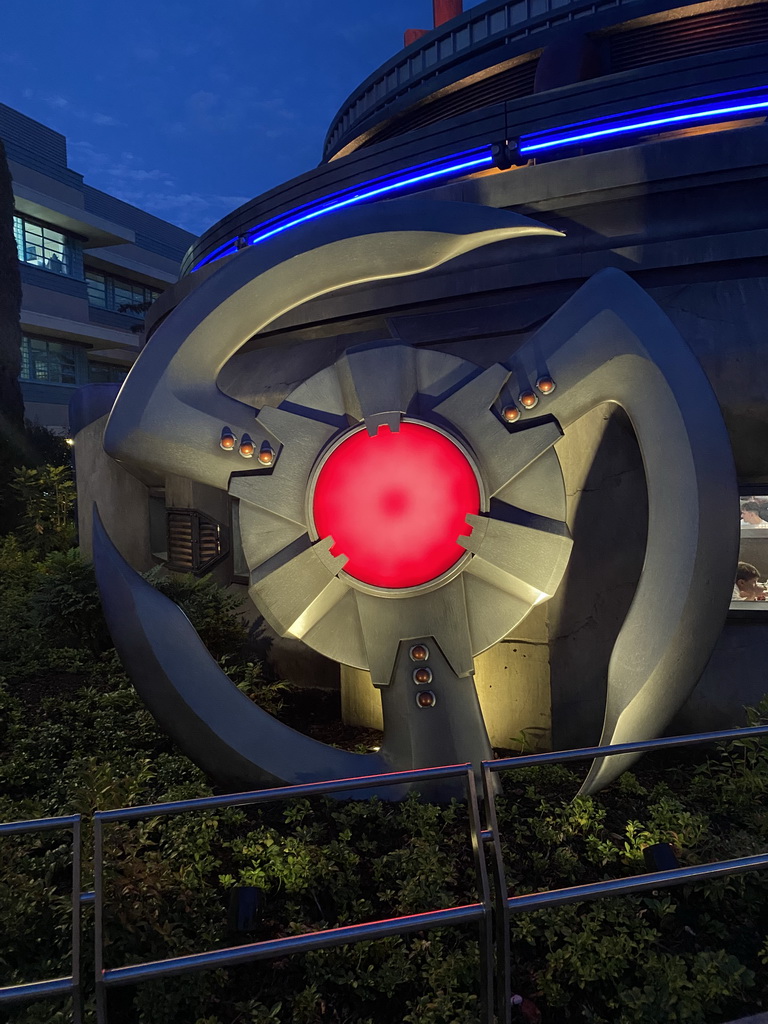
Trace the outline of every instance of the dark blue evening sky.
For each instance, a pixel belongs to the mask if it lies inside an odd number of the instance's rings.
[[[58,3],[53,0],[5,0],[3,7],[3,46],[0,55],[0,100],[66,135],[69,145],[69,165],[93,185],[197,233],[246,200],[318,164],[329,121],[348,94],[379,65],[400,50],[405,28],[431,28],[431,0],[134,0],[130,4],[85,0]],[[466,10],[478,0],[466,0]]]

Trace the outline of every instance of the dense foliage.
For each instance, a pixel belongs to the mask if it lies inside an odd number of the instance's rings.
[[[302,800],[260,809],[216,811],[109,826],[106,833],[107,967],[472,901],[477,898],[465,807],[425,805],[416,795],[402,804]],[[0,820],[8,821],[211,794],[211,784],[160,732],[123,675],[100,619],[91,570],[73,553],[35,554],[11,537],[0,543]],[[514,984],[531,1020],[601,1024],[720,1024],[768,1004],[768,875],[753,873],[696,886],[521,915],[512,922]],[[693,763],[646,763],[594,799],[574,798],[580,777],[566,768],[519,769],[507,776],[499,807],[510,891],[518,893],[643,872],[643,847],[669,841],[685,865],[760,852],[768,843],[768,749],[747,739]],[[421,933],[111,991],[109,1020],[117,1024],[474,1024],[477,1020],[477,932],[466,928]],[[3,838],[0,866],[0,974],[5,983],[60,975],[68,970],[70,853],[65,833]],[[285,686],[264,680],[249,654],[246,631],[231,600],[208,581],[182,577],[155,581],[180,602],[237,683],[254,699],[279,713]],[[68,1019],[66,1003],[45,1002],[10,1011],[7,1019],[25,1024],[61,1024]],[[244,931],[234,930],[230,902],[241,886],[255,889],[260,910]],[[92,884],[92,865],[86,852],[84,885]]]

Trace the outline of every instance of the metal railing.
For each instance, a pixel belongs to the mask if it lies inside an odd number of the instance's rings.
[[[485,816],[482,834],[492,845],[492,874],[494,885],[494,908],[496,924],[496,954],[497,970],[496,1009],[498,1024],[511,1024],[511,958],[510,927],[512,915],[530,911],[679,885],[768,867],[768,852],[755,856],[677,868],[510,897],[506,880],[501,838],[496,815],[494,775],[507,770],[546,764],[557,764],[603,757],[720,742],[735,739],[768,737],[768,725],[724,731],[702,733],[651,740],[507,758],[482,763],[482,772]]]
[[[481,971],[480,983],[481,1024],[493,1024],[494,966],[493,958],[491,894],[481,835],[478,797],[473,765],[465,764],[287,787],[245,793],[98,812],[94,815],[95,971],[97,1024],[107,1024],[107,988],[150,979],[280,957],[291,954],[441,927],[478,922]],[[461,906],[367,922],[157,961],[109,969],[103,967],[104,928],[103,828],[105,824],[200,810],[248,806],[304,797],[340,794],[355,795],[364,789],[422,783],[450,778],[463,778],[466,789],[470,836],[481,901]]]
[[[94,813],[94,892],[81,893],[81,817],[77,815],[0,825],[0,835],[72,828],[72,974],[66,977],[0,988],[0,1004],[72,994],[74,1024],[82,1024],[80,977],[81,903],[94,902],[96,1024],[107,1024],[107,989],[152,979],[224,967],[418,931],[477,922],[479,927],[481,1024],[511,1024],[511,964],[510,927],[512,915],[547,908],[687,884],[768,867],[768,853],[525,894],[509,895],[496,808],[495,775],[509,770],[671,748],[768,737],[768,725],[599,747],[593,747],[482,762],[482,796],[478,795],[475,772],[469,764],[394,773],[98,812]],[[461,780],[466,794],[470,837],[480,902],[345,926],[127,966],[104,969],[104,825],[225,807],[242,807],[306,797],[343,794],[353,798],[375,787],[415,785],[453,778]],[[485,848],[491,851],[491,871],[487,866]]]
[[[81,815],[72,815],[0,824],[0,837],[66,829],[72,829],[72,883],[71,932],[72,936],[71,955],[71,974],[58,978],[11,985],[0,988],[0,1005],[27,1002],[70,994],[72,998],[74,1024],[82,1024],[82,1003],[80,987],[81,971],[81,923],[80,918],[81,896]]]

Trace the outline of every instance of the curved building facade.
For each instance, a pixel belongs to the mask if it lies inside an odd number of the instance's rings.
[[[610,267],[626,272],[658,303],[694,352],[715,391],[730,437],[743,498],[768,508],[766,309],[768,305],[768,3],[731,0],[671,5],[657,0],[487,0],[417,38],[358,87],[331,120],[320,166],[245,204],[211,228],[188,250],[179,282],[163,294],[148,315],[149,335],[184,297],[242,251],[337,210],[418,193],[449,204],[458,201],[514,211],[562,233],[505,241],[466,255],[423,276],[359,284],[308,302],[263,328],[222,368],[217,383],[223,393],[259,408],[281,403],[299,382],[325,369],[353,346],[390,339],[489,366],[513,353],[595,273]],[[578,422],[559,446],[574,553],[558,593],[476,661],[478,691],[492,741],[496,746],[565,747],[596,740],[600,733],[608,662],[643,568],[648,518],[642,448],[622,410],[606,402]],[[134,501],[166,505],[167,543],[143,541],[147,555],[196,572],[214,568],[222,580],[239,579],[237,508],[226,495],[180,478],[148,478],[135,484]],[[734,599],[715,654],[675,727],[717,728],[739,719],[739,705],[762,697],[761,651],[766,639],[768,602]],[[341,669],[345,713],[351,722],[377,724],[379,696],[360,670]],[[768,577],[768,529],[741,519],[741,559]],[[319,662],[283,663],[283,671],[335,673],[332,664]],[[95,443],[102,419],[82,430],[82,446]],[[659,592],[660,603],[679,583],[670,577]]]

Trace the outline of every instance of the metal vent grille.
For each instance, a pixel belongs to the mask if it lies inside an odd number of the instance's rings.
[[[538,58],[514,66],[487,78],[405,112],[363,144],[367,146],[420,129],[443,120],[447,120],[489,105],[533,94],[535,72]]]
[[[202,574],[228,553],[225,543],[225,529],[214,520],[195,510],[168,509],[167,514],[168,565],[172,570]]]
[[[744,7],[712,12],[668,22],[662,22],[613,34],[608,37],[608,57],[610,74],[649,65],[768,40],[768,7],[762,3]]]

